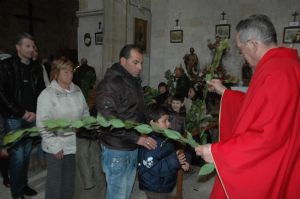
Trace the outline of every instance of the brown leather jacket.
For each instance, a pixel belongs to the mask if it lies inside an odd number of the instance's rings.
[[[115,63],[112,67],[108,69],[103,80],[99,84],[97,88],[97,92],[96,103],[97,111],[105,117],[114,116],[122,120],[130,120],[138,122],[145,122],[145,104],[144,102],[140,79],[134,77],[124,69],[119,63]],[[121,150],[135,150],[137,147],[137,143],[139,135],[135,130],[129,129],[112,129],[114,130],[107,129],[107,131],[102,134],[101,139],[101,143],[109,148]]]

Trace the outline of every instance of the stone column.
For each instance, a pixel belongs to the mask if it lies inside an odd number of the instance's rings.
[[[78,18],[78,58],[79,60],[83,57],[87,58],[88,64],[94,67],[97,75],[98,81],[102,77],[103,57],[103,44],[96,43],[95,38],[95,33],[103,32],[104,28],[103,23],[104,25],[104,17],[103,4],[102,0],[79,0],[79,11],[75,12]],[[88,45],[85,44],[84,38],[87,33],[91,39],[91,43]],[[99,29],[99,23],[101,23],[101,29]]]
[[[150,0],[143,1],[129,0],[79,0],[79,11],[76,13],[79,19],[78,36],[78,47],[79,59],[84,56],[88,58],[89,63],[95,67],[97,74],[97,79],[101,80],[105,73],[106,69],[110,67],[114,63],[119,61],[119,51],[125,44],[134,43],[134,18],[146,19],[148,23],[147,34],[147,50],[144,59],[144,70],[142,75],[143,85],[149,85],[150,47],[151,19]],[[98,24],[101,20],[102,24],[103,38],[103,45],[95,45],[95,38],[94,33],[98,31]],[[90,33],[92,40],[91,46],[85,46],[83,39],[85,33]],[[144,2],[141,4],[138,2]]]

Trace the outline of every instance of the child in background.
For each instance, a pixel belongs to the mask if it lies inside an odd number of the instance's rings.
[[[170,125],[170,129],[180,132],[184,137],[185,135],[186,125],[186,111],[184,103],[184,97],[182,97],[182,96],[177,94],[172,97],[171,104],[169,111],[169,117]],[[183,143],[176,142],[175,145],[176,150],[184,150],[186,155],[187,162],[191,163],[191,160],[192,158],[195,154],[194,149],[187,145],[181,144]]]
[[[164,82],[160,82],[158,85],[158,90],[160,94],[155,98],[155,102],[159,105],[165,107],[169,106],[168,105],[168,98],[170,94],[169,93],[167,84]]]
[[[139,188],[145,191],[148,199],[167,199],[174,188],[176,184],[177,175],[177,171],[181,168],[186,172],[189,168],[189,163],[186,161],[184,153],[177,153],[173,144],[173,142],[159,133],[154,132],[149,135],[157,141],[157,148],[153,150],[149,150],[144,147],[139,148],[138,163],[138,168]],[[155,125],[161,129],[165,129],[169,128],[170,122],[169,124],[167,111],[161,107],[153,103],[147,110],[147,120],[151,125]]]
[[[171,105],[169,108],[169,113],[170,129],[180,132],[182,134],[184,134],[185,128],[185,121],[186,113],[184,103],[184,97],[183,97],[180,95],[174,95],[171,100]]]
[[[188,96],[184,98],[184,105],[186,109],[186,113],[188,113],[194,101],[199,100],[197,99],[201,99],[202,101],[203,95],[202,91],[200,87],[196,85],[194,85],[189,88]]]

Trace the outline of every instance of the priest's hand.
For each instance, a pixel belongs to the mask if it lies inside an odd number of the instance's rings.
[[[213,159],[211,152],[211,144],[204,144],[206,145],[201,145],[195,148],[195,151],[197,155],[202,157],[202,159],[209,163],[213,163],[214,162]]]
[[[217,79],[211,79],[213,80],[207,81],[208,86],[208,90],[211,92],[215,92],[219,94],[219,95],[223,95],[223,94],[226,89],[226,88],[221,82],[221,80]]]

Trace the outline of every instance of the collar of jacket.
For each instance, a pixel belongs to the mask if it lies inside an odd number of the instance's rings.
[[[141,82],[141,78],[139,77],[135,77],[130,74],[120,63],[116,63],[112,65],[111,70],[113,70],[117,72],[121,75],[128,78],[129,79],[135,82],[140,84]]]
[[[67,91],[60,86],[56,80],[52,80],[50,86],[48,87],[51,87],[55,89],[56,93],[56,94],[60,95],[61,94],[65,94],[63,95],[70,93],[78,92],[80,91],[79,87],[75,85],[75,84],[71,82],[70,86],[70,90],[68,91]]]
[[[13,57],[14,62],[17,63],[22,63],[21,60],[22,59],[18,56],[17,52],[15,52],[12,57]],[[26,65],[28,65],[32,64],[33,61],[31,60],[33,59],[29,59],[29,64],[24,64]]]

